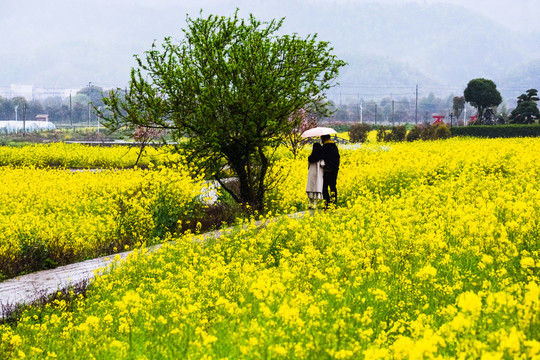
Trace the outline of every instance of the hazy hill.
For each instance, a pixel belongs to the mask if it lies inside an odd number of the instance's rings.
[[[124,87],[128,79],[130,68],[135,64],[132,56],[149,49],[154,38],[160,40],[165,36],[181,37],[180,28],[185,26],[185,14],[197,16],[200,7],[204,8],[204,15],[211,13],[231,15],[238,6],[242,16],[252,13],[259,19],[286,18],[283,32],[296,32],[302,35],[318,33],[321,40],[330,41],[339,55],[349,63],[340,76],[341,91],[353,94],[376,94],[382,87],[387,93],[406,88],[410,94],[417,83],[423,89],[459,93],[470,79],[480,77],[492,78],[503,93],[513,96],[537,85],[540,54],[540,37],[513,32],[487,18],[458,6],[443,4],[434,5],[414,3],[395,5],[376,3],[359,4],[341,3],[330,5],[316,5],[300,0],[282,2],[274,0],[224,0],[211,7],[205,7],[204,1],[193,4],[164,5],[160,8],[152,8],[140,1],[125,3],[108,2],[107,9],[89,5],[82,18],[71,18],[66,9],[61,23],[47,23],[51,31],[45,34],[34,33],[7,16],[11,9],[0,16],[0,87],[14,83],[50,87],[83,87],[91,80],[94,84]],[[40,21],[39,12],[21,19],[22,24]],[[63,2],[57,0],[49,0],[47,4]]]
[[[346,5],[321,9],[312,9],[305,14],[319,26],[321,37],[329,38],[338,52],[343,54],[351,66],[343,71],[341,83],[364,85],[411,85],[418,84],[443,89],[462,89],[472,78],[485,77],[497,81],[502,90],[510,90],[520,84],[520,72],[534,59],[540,58],[540,48],[537,40],[511,31],[486,18],[457,6],[441,4],[433,5],[410,4],[398,6],[372,3],[365,5]]]
[[[515,92],[521,94],[526,92],[526,90],[533,88],[540,90],[540,58],[539,58],[512,68],[502,77],[496,80],[506,85],[504,86],[511,89]]]

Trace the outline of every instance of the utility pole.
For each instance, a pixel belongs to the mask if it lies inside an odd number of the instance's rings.
[[[25,102],[23,105],[23,137],[27,136],[26,135],[26,130],[25,126],[26,120],[26,114],[27,106]]]
[[[360,97],[358,93],[357,96],[357,103],[358,115],[360,124],[362,122],[361,119],[360,101]]]
[[[377,125],[377,105],[375,102],[375,125]]]
[[[69,115],[70,125],[72,129],[73,127],[72,110],[72,96],[70,92],[69,99]]]
[[[394,112],[394,101],[393,99],[391,103],[392,105],[392,126],[395,127]]]
[[[359,94],[358,92],[357,96],[359,116],[359,122],[362,123],[363,123],[363,107],[362,102],[363,104],[363,99],[361,99]]]
[[[90,126],[90,116],[91,112],[90,107],[91,97],[90,99],[91,87],[91,82],[89,82],[88,85],[88,126]]]
[[[419,124],[418,123],[418,85],[416,85],[416,89],[415,106],[415,125]]]

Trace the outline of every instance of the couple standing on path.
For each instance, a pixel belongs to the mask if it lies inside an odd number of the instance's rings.
[[[331,140],[330,135],[322,135],[321,138],[322,145],[318,143],[314,143],[312,152],[308,159],[309,163],[308,176],[306,191],[310,202],[309,207],[315,209],[317,206],[317,200],[323,198],[325,201],[325,209],[331,204],[336,205],[337,197],[337,191],[336,184],[340,161],[340,155],[336,144]]]

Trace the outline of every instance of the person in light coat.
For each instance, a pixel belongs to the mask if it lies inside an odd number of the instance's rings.
[[[315,162],[309,162],[307,181],[306,191],[309,201],[309,208],[316,209],[318,200],[323,198],[323,190],[324,160],[321,159]],[[314,143],[313,146],[312,152],[310,156],[320,157],[320,154],[322,150],[322,145],[319,143]]]

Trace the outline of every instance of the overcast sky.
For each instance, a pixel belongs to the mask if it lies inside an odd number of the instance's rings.
[[[342,3],[358,3],[377,2],[372,0],[159,0],[0,0],[0,66],[4,66],[8,59],[20,58],[23,64],[12,72],[22,72],[25,66],[37,65],[44,53],[55,45],[66,49],[64,54],[56,52],[55,56],[73,57],[82,53],[100,59],[106,58],[112,49],[120,49],[125,56],[121,61],[132,58],[132,54],[139,54],[148,49],[153,40],[162,40],[164,36],[177,36],[181,34],[180,27],[185,26],[185,14],[196,16],[199,10],[203,9],[205,14],[231,15],[236,7],[240,7],[242,15],[248,12],[263,20],[268,20],[274,17],[300,18],[298,14],[292,14],[289,4],[293,1],[319,6],[327,6],[337,2]],[[540,0],[378,0],[390,4],[421,3],[439,3],[444,2],[463,6],[486,16],[510,29],[529,35],[533,32],[540,37]],[[0,86],[10,86],[4,80],[0,77]],[[286,21],[287,31],[295,25]],[[312,27],[316,29],[316,23]]]
[[[381,0],[377,1],[363,0],[336,0],[335,2],[345,3],[352,2],[360,3],[365,2],[379,2],[401,4],[410,2],[427,3],[448,3],[462,6],[485,15],[507,27],[513,30],[528,32],[534,31],[540,33],[540,0],[409,0]],[[332,0],[308,0],[306,1],[325,3],[332,3]]]
[[[448,0],[447,2],[463,6],[485,15],[513,30],[528,32],[534,31],[540,33],[540,21],[538,20],[540,15],[540,1],[536,0]],[[446,2],[441,0],[430,0],[428,2]]]
[[[234,1],[230,0],[90,0],[0,0],[0,45],[7,45],[13,50],[17,48],[23,50],[28,47],[42,45],[42,39],[69,37],[68,33],[77,33],[82,40],[89,36],[104,36],[108,34],[96,32],[91,26],[108,28],[106,23],[112,20],[126,25],[128,30],[136,20],[129,11],[130,5],[137,4],[148,10],[146,16],[154,18],[154,26],[161,30],[161,20],[166,23],[172,14],[178,18],[178,25],[184,21],[181,14],[197,12],[201,7],[207,13],[211,13],[216,9],[222,12],[230,8],[232,12],[235,6],[250,7],[249,12],[256,12],[258,7],[269,2],[276,4],[274,12],[282,17],[288,17],[286,4],[291,0],[253,0],[249,1],[241,0]],[[540,0],[378,0],[382,2],[400,4],[412,2],[427,3],[445,2],[463,6],[485,15],[505,26],[513,30],[529,33],[533,31],[540,34]],[[354,3],[377,2],[372,0],[300,0],[310,4]],[[150,37],[155,31],[149,27],[147,32]],[[148,27],[150,23],[141,24],[140,27]],[[87,22],[92,18],[92,23]]]

